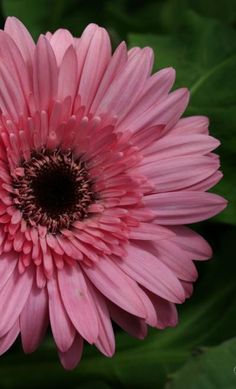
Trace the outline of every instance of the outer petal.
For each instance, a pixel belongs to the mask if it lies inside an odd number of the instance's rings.
[[[15,271],[8,280],[0,292],[0,299],[1,303],[0,308],[0,315],[1,319],[0,324],[0,336],[5,335],[13,326],[20,315],[30,293],[32,287],[33,277],[33,272],[31,268],[20,275],[17,269]]]
[[[127,63],[122,72],[117,75],[104,96],[101,102],[97,111],[99,113],[108,112],[114,115],[118,115],[122,116],[127,109],[137,96],[143,86],[145,81],[150,73],[150,60],[151,54],[150,50],[147,48],[143,50],[139,50],[137,54],[127,61]]]
[[[206,156],[185,156],[183,157],[167,159],[158,161],[158,167],[157,165],[157,160],[139,167],[141,174],[149,178],[155,185],[157,192],[165,192],[181,190],[197,183],[211,176],[219,167],[219,162],[212,159]]]
[[[98,27],[92,38],[88,49],[83,68],[79,88],[79,93],[81,97],[82,104],[85,106],[88,111],[93,100],[98,87],[105,70],[110,59],[111,53],[110,39],[105,29]]]
[[[209,133],[208,129],[209,125],[209,120],[207,117],[203,116],[191,116],[193,117],[181,118],[175,126],[168,133],[168,135],[175,135],[180,134],[178,135],[201,134],[207,134]]]
[[[0,337],[0,355],[4,354],[11,346],[13,344],[17,337],[20,331],[19,320],[16,321],[16,322],[10,330],[2,337]]]
[[[107,304],[104,298],[90,283],[89,288],[92,298],[96,306],[98,314],[99,335],[95,343],[99,350],[107,356],[112,356],[115,351],[115,341],[114,334],[110,317],[108,309]]]
[[[71,267],[65,267],[60,271],[58,273],[58,278],[60,291],[65,308],[72,322],[80,334],[90,343],[94,343],[98,336],[98,323],[97,312],[88,290],[86,282],[82,272],[78,265],[75,265]]]
[[[0,291],[5,284],[9,278],[12,274],[16,266],[18,258],[16,255],[17,254],[9,253],[5,253],[0,256]]]
[[[71,321],[68,316],[63,304],[57,281],[53,276],[47,283],[49,298],[49,308],[50,322],[52,330],[53,336],[57,345],[58,349],[63,352],[66,352],[71,346],[74,340],[75,336],[75,329]]]
[[[64,56],[65,53],[69,47],[74,45],[74,39],[70,32],[68,30],[64,29],[58,29],[50,38],[49,40],[54,52],[55,56],[56,56],[57,64],[60,65]]]
[[[46,37],[41,35],[37,43],[34,58],[33,78],[34,94],[35,101],[37,109],[42,110],[47,110],[51,108],[52,102],[56,97],[57,91],[57,81],[58,73],[56,59],[53,51],[51,46]]]
[[[34,42],[31,36],[26,28],[17,18],[13,17],[8,17],[6,21],[4,29],[11,37],[15,42],[21,52],[22,55],[27,64],[31,67],[32,63],[35,46]]]
[[[83,349],[83,338],[78,334],[77,334],[72,345],[68,351],[64,352],[59,352],[60,361],[65,369],[70,370],[74,369],[79,362],[81,358]]]
[[[107,258],[102,258],[92,267],[84,267],[84,270],[93,284],[99,289],[102,294],[119,306],[123,308],[123,309],[140,317],[145,317],[146,313],[143,305],[139,297],[139,289],[136,283],[121,270],[119,268],[111,259]]]
[[[173,225],[193,223],[207,219],[215,215],[224,209],[228,202],[216,194],[193,191],[195,192],[187,191],[180,191],[178,192],[172,192],[156,194],[145,196],[144,201],[145,205],[155,213],[156,221],[159,224],[165,224]]]
[[[201,236],[197,233],[189,228],[184,226],[170,226],[172,227],[168,227],[177,235],[171,239],[175,242],[183,249],[187,251],[192,257],[192,259],[202,260],[209,259],[212,255],[212,250],[210,246],[206,240]]]
[[[47,328],[48,322],[48,298],[47,293],[45,288],[39,289],[34,282],[31,291],[27,301],[24,307],[20,316],[20,322],[21,336],[23,348],[25,353],[30,353],[36,350],[42,340]]]
[[[146,338],[147,332],[147,326],[145,323],[144,319],[141,319],[125,311],[110,301],[108,303],[110,313],[113,320],[125,331],[130,335],[137,338],[142,339]]]
[[[145,250],[145,245],[143,249],[134,244],[130,245],[128,249],[127,247],[128,255],[124,260],[117,262],[118,266],[123,270],[131,277],[146,288],[156,294],[172,302],[178,303],[182,303],[184,300],[184,292],[182,287],[180,283],[177,278],[171,270],[157,258],[153,255]]]

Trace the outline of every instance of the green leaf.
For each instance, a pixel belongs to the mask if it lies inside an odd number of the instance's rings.
[[[187,86],[191,92],[191,99],[186,115],[207,115],[210,119],[211,125],[210,130],[212,135],[221,140],[222,145],[218,151],[222,158],[222,169],[225,176],[221,183],[213,190],[229,199],[229,206],[224,212],[215,218],[215,220],[236,224],[236,186],[235,163],[236,135],[236,78],[235,74],[236,62],[236,32],[218,21],[200,17],[192,13],[188,13],[185,23],[185,29],[183,34],[159,36],[149,35],[131,35],[129,41],[131,46],[152,46],[156,55],[155,70],[172,65],[177,71],[176,87]]]
[[[200,354],[191,358],[178,372],[173,375],[173,379],[166,387],[166,389],[181,389],[185,388],[198,389],[234,389],[236,386],[236,337],[220,345],[204,351],[200,352]]]

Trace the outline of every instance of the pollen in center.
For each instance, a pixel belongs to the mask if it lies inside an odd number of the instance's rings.
[[[29,161],[23,161],[21,166],[22,174],[13,180],[14,191],[13,195],[15,206],[20,209],[26,222],[33,226],[41,225],[46,226],[49,232],[56,233],[65,228],[69,228],[72,223],[76,220],[82,220],[88,216],[88,209],[90,204],[94,202],[96,195],[93,189],[93,184],[85,163],[81,158],[74,159],[71,152],[63,152],[58,150],[50,151],[44,149],[40,152],[34,152]]]

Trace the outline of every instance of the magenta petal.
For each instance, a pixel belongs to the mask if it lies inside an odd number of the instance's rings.
[[[22,344],[25,353],[30,353],[36,350],[43,338],[45,334],[48,324],[48,298],[47,293],[45,288],[41,289],[38,288],[34,282],[30,294],[22,311],[20,317],[20,324]]]

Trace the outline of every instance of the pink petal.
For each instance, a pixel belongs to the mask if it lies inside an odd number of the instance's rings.
[[[11,346],[13,344],[17,337],[20,331],[19,322],[19,320],[17,320],[10,330],[4,335],[5,336],[0,337],[0,355],[4,354]]]
[[[11,37],[15,42],[21,52],[22,55],[26,63],[30,65],[32,64],[32,62],[35,46],[34,42],[31,36],[26,28],[17,18],[13,17],[8,17],[6,21],[4,29]]]
[[[206,136],[209,132],[208,130],[209,124],[209,120],[207,117],[203,116],[192,116],[185,118],[181,118],[178,122],[168,133],[168,135],[187,135],[192,134],[190,135],[201,134],[206,134]]]
[[[214,161],[213,159],[206,156],[196,156],[198,157],[190,156],[186,156],[175,158],[162,160],[158,160],[158,168],[157,165],[157,161],[155,160],[151,163],[147,163],[139,168],[141,174],[149,178],[155,185],[157,191],[160,192],[177,191],[198,183],[212,175],[219,167],[218,161]]]
[[[170,226],[171,230],[176,234],[174,238],[172,238],[173,241],[177,243],[180,247],[187,251],[192,257],[194,259],[202,260],[209,259],[212,255],[212,250],[210,246],[206,240],[201,236],[197,233],[189,228],[184,226]]]
[[[69,350],[65,352],[60,352],[59,350],[59,356],[61,363],[65,369],[70,370],[74,369],[76,367],[80,360],[82,355],[83,347],[83,338],[78,334],[77,334],[72,345]]]
[[[144,249],[133,244],[128,247],[127,249],[128,255],[121,261],[117,262],[118,266],[123,270],[131,277],[146,288],[156,294],[172,302],[178,303],[182,303],[184,299],[184,294],[183,289],[179,281],[172,271],[156,257],[149,252],[145,250],[145,244]]]
[[[5,117],[11,118],[16,123],[21,115],[25,114],[25,102],[21,87],[18,80],[14,78],[12,74],[11,74],[7,65],[2,60],[0,63],[0,81],[1,85],[0,92],[0,104],[2,112],[7,116]]]
[[[36,350],[43,338],[47,328],[48,322],[48,297],[45,288],[39,289],[35,283],[34,283],[28,298],[20,316],[20,324],[22,344],[25,353],[30,353]]]
[[[132,128],[132,124],[136,119],[139,116],[148,109],[160,102],[164,98],[166,97],[174,83],[175,79],[175,70],[172,68],[167,68],[161,70],[153,75],[147,80],[145,85],[141,93],[138,98],[127,113],[124,119],[119,122],[119,130],[125,130],[125,128]]]
[[[110,313],[113,320],[125,331],[130,335],[134,337],[139,339],[143,339],[146,337],[147,333],[147,325],[146,325],[144,320],[137,317],[125,311],[110,301],[108,303]]]
[[[204,220],[216,215],[227,206],[226,200],[219,196],[211,193],[185,191],[181,191],[177,192],[171,192],[149,195],[144,197],[144,204],[154,212],[159,224],[174,224],[185,224],[192,223]]]
[[[111,56],[111,49],[110,40],[108,35],[105,29],[101,28],[97,28],[92,38],[88,49],[83,68],[79,88],[79,93],[81,97],[82,104],[88,109],[89,109],[94,97]]]
[[[143,304],[140,300],[139,293],[139,288],[136,283],[121,270],[119,268],[111,259],[101,257],[98,262],[91,267],[85,267],[84,265],[84,270],[93,284],[95,285],[98,290],[110,300],[125,310],[136,315],[140,317],[145,317],[146,315]]]
[[[12,327],[20,315],[31,291],[33,279],[33,272],[31,268],[28,268],[23,274],[19,274],[17,268],[0,291],[0,299],[1,303],[0,308],[0,315],[1,319],[0,326],[0,336],[5,335]]]
[[[178,135],[178,136],[174,134],[173,136],[166,136],[151,144],[148,148],[143,151],[146,157],[144,160],[144,162],[151,160],[152,156],[157,160],[161,160],[165,159],[174,158],[181,156],[198,156],[206,154],[213,150],[219,146],[220,142],[214,138],[207,135],[198,134],[182,135]]]
[[[60,291],[63,302],[66,310],[72,322],[80,334],[90,343],[94,343],[98,336],[98,323],[97,312],[92,299],[89,294],[86,282],[82,272],[79,266],[74,265],[70,267],[65,265],[62,271],[58,271],[58,278]]]
[[[58,348],[62,352],[66,352],[71,346],[74,340],[75,336],[75,329],[71,321],[68,317],[67,313],[63,304],[62,300],[57,281],[53,276],[47,283],[47,286],[49,298],[49,310],[50,322],[53,335],[55,341]]]
[[[164,100],[159,103],[154,105],[149,109],[144,111],[140,111],[140,113],[132,123],[131,130],[132,128],[132,132],[135,132],[142,128],[151,127],[155,125],[164,124],[168,126],[168,128],[174,125],[178,120],[185,110],[189,100],[189,93],[187,89],[183,88],[175,91],[169,94]]]
[[[148,48],[139,51],[139,52],[128,61],[122,72],[117,75],[104,96],[101,102],[97,111],[98,113],[105,112],[110,112],[108,113],[123,115],[126,109],[139,93],[144,84],[144,83],[150,72],[150,58],[152,54]]]
[[[64,56],[66,52],[69,47],[74,45],[74,41],[73,37],[69,31],[65,29],[58,29],[50,38],[50,43],[53,49],[57,62],[57,63],[60,67],[60,65]]]
[[[71,96],[73,99],[76,93],[78,77],[77,70],[77,57],[74,48],[70,46],[63,57],[59,71],[58,86],[58,95],[57,93],[58,98],[62,101],[68,96]]]
[[[50,44],[46,38],[41,35],[38,40],[35,52],[34,59],[33,77],[34,93],[35,100],[36,106],[39,110],[46,110],[50,108],[53,99],[55,99],[57,92],[57,72],[58,74],[56,59],[54,53]]]
[[[99,350],[107,356],[111,357],[115,351],[115,339],[109,312],[108,309],[107,304],[103,296],[93,287],[91,283],[89,283],[89,289],[93,300],[96,306],[98,315],[98,320],[99,334],[95,344]]]
[[[104,96],[109,87],[116,75],[117,74],[121,71],[127,59],[127,51],[126,46],[124,42],[122,42],[117,48],[114,53],[105,71],[99,86],[92,104],[91,109],[92,112],[96,112],[97,109],[100,102]]]
[[[32,90],[31,79],[30,73],[25,65],[25,62],[19,49],[13,39],[9,35],[2,31],[0,31],[0,57],[4,60],[8,67],[11,74],[18,82],[21,86],[23,93],[26,99]]]
[[[177,325],[178,321],[178,315],[177,310],[175,304],[165,300],[158,296],[154,294],[149,292],[148,294],[156,310],[157,316],[157,323],[156,327],[160,329],[163,329],[167,327],[174,327]]]
[[[16,266],[18,260],[18,256],[14,253],[3,253],[0,257],[0,291],[5,284],[8,280],[9,278],[12,274]]]
[[[167,241],[162,241],[154,244],[155,250],[153,254],[157,255],[165,265],[169,267],[169,269],[173,271],[179,279],[187,281],[194,281],[197,279],[198,275],[196,268],[190,258],[190,255],[187,253],[174,242],[173,243],[172,239]]]

